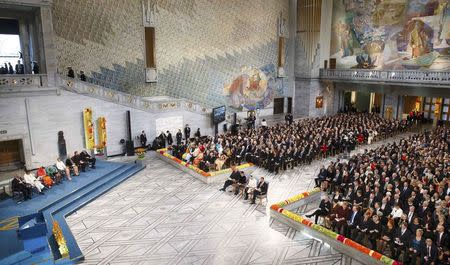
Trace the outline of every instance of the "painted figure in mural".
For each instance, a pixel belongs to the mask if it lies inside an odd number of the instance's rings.
[[[423,22],[419,20],[415,20],[413,23],[413,27],[410,33],[410,35],[409,44],[412,50],[412,58],[416,58],[425,54],[429,52],[429,48],[428,44],[429,40],[427,33],[425,31]]]
[[[255,67],[245,67],[242,71],[243,73],[234,79],[231,84],[225,85],[224,90],[225,95],[229,96],[229,102],[230,106],[237,108],[242,106],[253,107],[258,107],[260,103],[264,105],[266,103],[263,103],[264,99],[272,95],[271,89],[268,84],[269,82],[269,78],[265,72]]]
[[[353,45],[353,41],[352,34],[350,26],[344,23],[340,22],[337,26],[337,30],[340,41],[340,50],[343,52],[342,57],[350,56],[354,54]]]

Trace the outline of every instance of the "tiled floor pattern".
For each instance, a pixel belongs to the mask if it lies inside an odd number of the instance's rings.
[[[125,182],[68,217],[67,221],[85,256],[84,263],[89,264],[353,264],[359,264],[322,243],[272,220],[267,215],[270,204],[311,188],[318,166],[327,161],[317,161],[310,165],[297,168],[275,176],[261,169],[254,171],[255,176],[265,176],[270,183],[268,202],[265,206],[256,206],[227,192],[219,192],[219,184],[207,185],[197,180],[156,158],[151,155],[147,161],[147,168]]]

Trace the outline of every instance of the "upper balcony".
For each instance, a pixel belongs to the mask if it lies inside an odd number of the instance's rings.
[[[53,94],[57,93],[57,87],[50,87],[48,84],[48,76],[45,74],[14,74],[12,75],[0,75],[0,95],[3,97],[31,96],[41,95],[50,93]]]
[[[362,83],[375,83],[392,84],[408,86],[446,87],[450,87],[450,72],[434,71],[410,70],[380,70],[358,69],[320,69],[320,77],[321,79],[339,82]]]

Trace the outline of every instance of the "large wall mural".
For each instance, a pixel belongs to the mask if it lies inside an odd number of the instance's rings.
[[[356,0],[335,0],[333,10],[333,33],[331,47],[332,58],[336,58],[337,68],[394,69],[415,69],[450,70],[449,46],[450,42],[450,5],[447,0],[368,0],[364,1]]]
[[[274,64],[269,64],[260,68],[254,67],[243,67],[240,74],[232,80],[232,82],[224,86],[224,92],[228,99],[228,104],[229,106],[237,109],[244,108],[248,110],[253,110],[265,108],[272,102],[275,93],[282,94],[284,90],[286,79],[277,79],[277,72]]]

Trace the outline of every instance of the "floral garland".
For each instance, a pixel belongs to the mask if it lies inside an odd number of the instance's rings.
[[[285,200],[275,204],[271,205],[271,210],[279,213],[296,222],[300,223],[309,227],[327,236],[328,237],[336,240],[363,253],[368,255],[375,259],[380,261],[385,264],[390,265],[401,265],[401,263],[366,247],[346,237],[324,227],[316,224],[301,216],[288,210],[281,208],[292,203],[296,202],[314,194],[320,192],[320,188],[315,188],[315,189],[293,196]]]
[[[215,176],[226,173],[230,173],[231,169],[229,168],[218,171],[210,172],[206,172],[198,168],[191,164],[181,160],[173,156],[167,152],[170,149],[166,148],[161,148],[163,149],[159,149],[156,151],[165,157],[166,157],[179,164],[188,168],[205,177],[210,177]],[[253,166],[253,164],[251,163],[248,163],[237,166],[237,168],[240,170]]]
[[[69,256],[69,253],[65,238],[64,237],[61,229],[57,221],[53,221],[53,224],[52,233],[54,236],[56,242],[57,242],[61,256],[64,258]]]

